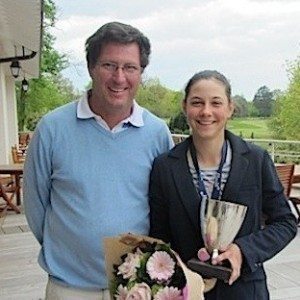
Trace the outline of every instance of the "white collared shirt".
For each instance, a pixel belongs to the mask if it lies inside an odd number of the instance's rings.
[[[137,104],[138,103],[134,100],[133,102],[132,111],[130,116],[123,120],[111,129],[109,127],[104,119],[100,116],[95,114],[91,109],[88,102],[88,92],[79,100],[77,108],[77,117],[81,119],[83,119],[94,118],[100,126],[101,126],[107,130],[113,132],[113,133],[120,132],[126,129],[127,127],[126,125],[130,123],[132,125],[136,127],[142,127],[144,124],[142,114],[143,116],[143,108]]]

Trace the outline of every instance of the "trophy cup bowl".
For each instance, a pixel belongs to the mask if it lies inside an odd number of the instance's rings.
[[[218,256],[220,250],[228,247],[230,243],[232,243],[238,232],[244,220],[246,214],[247,208],[246,206],[230,202],[220,200],[210,199],[204,200],[203,198],[201,205],[200,213],[201,227],[201,233],[206,248],[212,259]],[[206,262],[202,262],[197,258],[192,258],[187,264],[189,268],[203,276],[208,278],[212,277],[226,281],[229,280],[231,273],[231,268],[223,265],[212,265],[210,261]]]

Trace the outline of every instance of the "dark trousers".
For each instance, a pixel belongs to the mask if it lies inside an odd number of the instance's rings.
[[[212,290],[205,294],[205,300],[269,300],[270,298],[266,282],[265,280],[257,280],[245,281],[241,279],[236,282],[231,286],[221,281],[217,281],[216,286]]]

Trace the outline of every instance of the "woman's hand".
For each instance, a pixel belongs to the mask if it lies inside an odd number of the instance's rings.
[[[242,262],[242,254],[240,249],[237,244],[231,243],[223,253],[223,249],[221,249],[222,252],[214,259],[212,259],[212,263],[213,265],[220,264],[224,261],[227,260],[230,262],[232,270],[231,276],[228,283],[231,285],[239,278],[241,270]]]

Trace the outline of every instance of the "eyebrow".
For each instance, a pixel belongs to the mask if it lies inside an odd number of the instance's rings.
[[[205,100],[201,97],[197,96],[192,96],[194,97],[189,98],[189,100]],[[222,100],[223,98],[220,96],[215,96],[210,100],[214,100],[218,99]]]
[[[119,65],[138,65],[139,67],[139,63],[133,62],[123,62],[121,63],[117,61],[111,60],[100,60],[101,63],[109,63]]]

